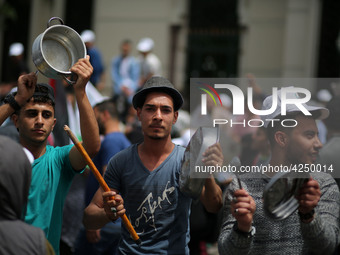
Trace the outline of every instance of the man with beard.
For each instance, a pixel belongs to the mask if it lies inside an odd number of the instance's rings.
[[[129,141],[126,137],[120,130],[120,125],[116,108],[112,100],[106,100],[95,105],[93,109],[98,123],[100,134],[104,136],[101,145],[99,153],[94,157],[93,161],[100,173],[104,175],[106,169],[109,161],[115,154],[131,145]],[[103,228],[94,230],[82,228],[78,236],[76,246],[76,254],[88,255],[99,254],[108,254],[115,255],[121,235],[121,220],[120,218],[115,222],[108,222]],[[86,207],[90,203],[99,186],[98,182],[92,172],[90,172],[87,181],[85,195],[85,201]]]
[[[296,197],[298,209],[288,216],[280,220],[275,220],[265,213],[263,198],[263,191],[275,173],[274,171],[265,173],[247,173],[242,176],[242,189],[234,180],[228,188],[224,206],[224,217],[218,243],[220,254],[324,254],[332,254],[336,249],[339,231],[339,205],[340,197],[338,188],[334,180],[329,174],[322,172],[309,173],[310,177],[298,190]],[[328,109],[301,104],[312,115],[304,115],[295,104],[287,104],[287,115],[281,115],[282,103],[279,90],[278,108],[271,114],[263,117],[263,121],[267,131],[271,146],[271,159],[268,166],[284,166],[294,168],[301,164],[308,166],[314,163],[322,146],[318,136],[318,131],[315,120],[328,117]],[[271,109],[274,97],[270,96],[263,101],[263,110]],[[295,120],[296,126],[292,127],[286,127],[281,124],[284,119]],[[288,95],[288,99],[298,98],[296,94]],[[273,124],[269,119],[278,119]]]
[[[105,175],[105,179],[112,191],[104,192],[99,188],[90,204],[85,210],[84,219],[85,227],[89,229],[98,229],[111,220],[115,220],[126,212],[142,243],[140,246],[134,243],[126,228],[122,227],[122,238],[119,244],[119,254],[189,254],[188,244],[189,240],[189,221],[191,198],[180,191],[179,186],[179,177],[185,148],[171,143],[171,126],[176,123],[179,108],[183,105],[183,97],[166,78],[154,76],[146,82],[143,88],[133,96],[133,101],[144,135],[144,141],[140,144],[135,144],[117,154],[110,160]],[[209,212],[216,212],[222,207],[222,193],[220,188],[212,177],[206,179],[200,199]],[[214,144],[205,151],[203,161],[206,165],[222,165],[223,159],[220,144]],[[114,200],[109,199],[110,196],[115,196]]]

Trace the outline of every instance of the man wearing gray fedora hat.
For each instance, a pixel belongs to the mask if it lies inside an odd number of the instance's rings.
[[[126,213],[142,242],[140,246],[134,243],[125,227],[122,228],[122,239],[119,245],[119,254],[170,254],[189,254],[188,244],[189,240],[189,221],[191,198],[180,191],[179,184],[179,177],[181,169],[181,164],[185,148],[171,143],[171,129],[178,117],[178,111],[184,102],[180,93],[166,78],[155,76],[147,81],[141,90],[134,95],[133,104],[142,127],[144,140],[141,144],[135,144],[117,154],[110,160],[104,177],[112,191],[104,192],[99,188],[89,206],[85,209],[84,220],[85,227],[89,229],[96,229]],[[205,182],[200,199],[208,211],[216,212],[222,207],[222,193],[220,188],[212,177],[208,177]],[[219,143],[211,146],[205,151],[203,161],[206,165],[222,165],[223,157]],[[108,198],[115,195],[114,201]]]

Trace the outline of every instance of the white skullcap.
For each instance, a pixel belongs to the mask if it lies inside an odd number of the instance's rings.
[[[81,33],[81,37],[84,43],[89,42],[94,42],[96,37],[95,36],[94,32],[91,30],[85,30]]]
[[[325,89],[321,89],[317,94],[317,99],[322,102],[329,102],[332,98],[332,96],[330,92],[328,91],[330,90]]]
[[[154,46],[154,41],[150,38],[142,38],[139,42],[137,46],[137,50],[141,52],[148,52],[152,50]]]
[[[19,43],[14,43],[10,45],[9,54],[9,56],[17,56],[21,55],[24,51],[24,47],[23,44]]]
[[[232,100],[231,99],[227,94],[223,93],[221,95],[220,93],[220,98],[222,102],[223,106],[230,107],[231,107],[232,103]]]

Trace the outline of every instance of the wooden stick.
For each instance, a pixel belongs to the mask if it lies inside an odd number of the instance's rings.
[[[111,191],[104,179],[96,167],[84,148],[77,138],[72,132],[68,126],[64,124],[64,129],[78,150],[82,155],[85,159],[92,172],[95,176],[101,187],[104,191]],[[122,217],[121,215],[122,220],[134,241],[139,245],[141,244],[141,241],[126,215],[125,213]],[[114,200],[114,196],[113,196],[109,199]]]

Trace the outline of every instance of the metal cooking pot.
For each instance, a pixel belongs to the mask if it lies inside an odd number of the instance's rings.
[[[202,158],[203,158],[202,154],[208,147],[214,144],[219,141],[219,127],[199,127],[190,139],[189,143],[186,148],[182,162],[180,175],[179,182],[180,190],[185,194],[189,196],[194,199],[198,199],[200,195],[205,181],[209,176],[209,173],[196,172],[195,166],[203,166]]]
[[[267,216],[275,220],[282,220],[288,217],[298,209],[299,205],[295,195],[297,195],[300,188],[309,178],[309,174],[307,173],[281,172],[276,174],[272,177],[270,181],[265,187],[263,194],[264,210]]]
[[[66,79],[68,83],[72,84],[76,82],[68,79],[72,74],[70,68],[81,58],[86,58],[86,47],[80,36],[76,31],[69,27],[64,25],[64,23],[62,19],[58,17],[52,17],[48,22],[46,30],[35,39],[32,48],[32,55],[33,61],[38,70],[44,75],[49,78],[56,79]],[[57,20],[61,23],[56,25],[51,25],[52,20]]]

